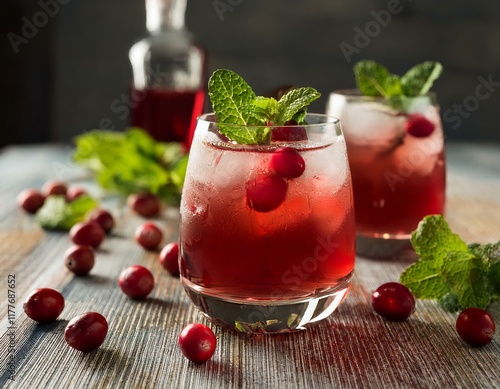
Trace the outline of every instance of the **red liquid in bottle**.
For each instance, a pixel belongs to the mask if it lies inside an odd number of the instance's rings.
[[[205,94],[204,90],[191,91],[175,91],[158,88],[148,88],[150,89],[138,90],[134,89],[132,92],[132,98],[135,104],[132,105],[131,114],[131,125],[143,128],[156,140],[164,142],[181,142],[189,149],[193,135],[197,117],[203,113],[205,98]]]

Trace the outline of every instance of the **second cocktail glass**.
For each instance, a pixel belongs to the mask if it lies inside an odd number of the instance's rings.
[[[446,180],[445,171],[444,140],[438,105],[433,94],[404,99],[404,111],[400,105],[401,101],[375,97],[362,96],[357,90],[340,90],[330,94],[326,110],[327,114],[340,118],[347,145],[350,166],[352,174],[358,241],[357,249],[359,254],[379,257],[395,255],[400,249],[405,247],[409,237],[424,216],[432,214],[440,214],[444,213]]]
[[[335,310],[345,296],[353,272],[355,257],[355,229],[351,180],[344,139],[337,119],[321,115],[309,114],[306,119],[307,125],[273,127],[270,145],[242,145],[230,141],[220,133],[214,115],[208,114],[199,118],[191,150],[181,202],[180,257],[181,280],[187,293],[198,308],[216,324],[243,332],[275,333],[303,329],[310,323],[326,318]]]

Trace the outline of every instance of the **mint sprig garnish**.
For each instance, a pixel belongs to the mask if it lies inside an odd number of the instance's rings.
[[[427,61],[419,64],[411,68],[401,77],[398,75],[390,73],[388,69],[382,65],[372,60],[362,60],[354,65],[354,73],[357,86],[360,92],[366,96],[381,96],[389,100],[390,104],[396,109],[400,111],[408,111],[411,103],[408,98],[420,96],[427,94],[431,88],[435,80],[441,75],[443,68],[439,62]]]
[[[500,243],[485,245],[476,244],[468,245],[456,234],[452,232],[444,218],[439,215],[431,215],[425,217],[419,224],[417,230],[412,233],[411,242],[420,259],[405,270],[400,277],[400,282],[408,287],[417,298],[438,300],[441,307],[449,311],[454,311],[471,307],[485,309],[491,302],[499,299],[500,283],[498,276],[500,269]]]
[[[252,89],[241,76],[228,69],[220,69],[215,71],[209,79],[208,88],[208,93],[219,127],[220,132],[232,140],[242,144],[265,144],[270,142],[271,127],[283,125],[292,120],[299,124],[304,124],[304,120],[309,104],[321,96],[318,91],[310,87],[303,87],[290,90],[278,100],[271,97],[256,96]]]

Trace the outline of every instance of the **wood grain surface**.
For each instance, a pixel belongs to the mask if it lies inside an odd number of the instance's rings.
[[[454,328],[457,315],[444,312],[432,301],[418,301],[416,311],[405,323],[389,322],[376,315],[371,308],[370,297],[373,290],[384,282],[398,280],[401,271],[412,262],[401,258],[379,259],[357,258],[355,273],[350,291],[344,302],[330,318],[305,331],[278,335],[242,335],[224,331],[212,326],[219,342],[212,360],[200,365],[188,361],[177,348],[177,337],[184,326],[192,322],[201,322],[211,326],[197,311],[187,298],[178,279],[170,276],[158,263],[158,252],[146,252],[133,241],[133,231],[143,220],[129,211],[121,198],[105,197],[103,201],[116,217],[117,227],[97,251],[95,267],[87,277],[75,277],[64,267],[63,253],[71,245],[68,234],[42,231],[33,218],[17,209],[15,198],[22,189],[41,186],[47,179],[56,178],[85,186],[96,198],[103,195],[85,173],[71,164],[69,156],[72,149],[64,146],[26,146],[5,148],[0,155],[0,332],[0,387],[11,388],[402,388],[500,388],[500,304],[492,305],[490,311],[497,324],[497,333],[491,343],[482,348],[472,348],[460,340]],[[500,145],[449,144],[447,153],[448,171],[448,195],[446,216],[452,228],[468,242],[495,242],[500,240]],[[70,318],[87,311],[99,311],[109,320],[109,332],[104,344],[96,351],[84,354],[70,348],[64,341],[64,330]],[[29,292],[36,287],[51,287],[60,290],[66,300],[65,308],[57,322],[43,325],[31,321],[23,312],[22,303]],[[143,301],[130,301],[117,287],[117,278],[122,269],[133,264],[141,264],[151,269],[158,282],[150,297]],[[165,231],[164,244],[177,239],[178,212],[169,208],[157,222]],[[9,275],[15,275],[15,321],[10,325],[8,315],[7,282]]]

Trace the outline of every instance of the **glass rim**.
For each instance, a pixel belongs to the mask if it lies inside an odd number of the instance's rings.
[[[382,96],[368,96],[362,95],[358,88],[348,88],[346,89],[342,89],[334,90],[329,93],[329,98],[335,95],[342,96],[349,100],[354,100],[372,102],[385,102],[391,100],[387,98]],[[435,92],[430,91],[423,95],[415,96],[410,97],[404,96],[404,98],[410,100],[429,99],[434,104],[436,104],[437,96]]]
[[[290,128],[290,127],[303,128],[303,127],[310,128],[319,127],[327,125],[335,125],[340,126],[340,119],[334,116],[325,114],[317,113],[306,113],[306,119],[309,117],[313,117],[324,120],[317,123],[297,124],[271,125],[272,126],[264,125],[250,125],[230,124],[226,124],[234,127],[257,128],[279,128],[283,127]],[[197,117],[197,122],[202,121],[211,124],[217,125],[218,123],[216,116],[214,112],[209,112],[201,115]]]

